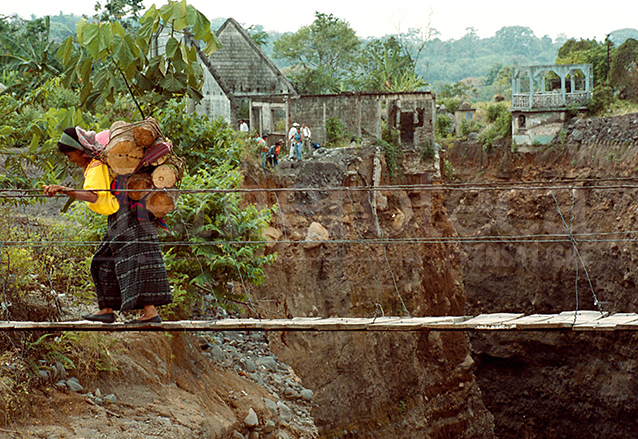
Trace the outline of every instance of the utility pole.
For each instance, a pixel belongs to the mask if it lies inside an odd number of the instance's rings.
[[[605,44],[607,49],[607,53],[606,74],[606,82],[608,85],[609,81],[610,63],[610,51],[611,47],[613,44],[609,38],[610,34],[607,34],[605,40]]]

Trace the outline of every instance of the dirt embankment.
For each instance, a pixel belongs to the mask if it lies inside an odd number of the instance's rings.
[[[403,243],[376,244],[357,242],[361,239],[395,239],[428,236],[449,236],[455,232],[446,217],[441,194],[436,192],[396,190],[373,193],[355,188],[375,184],[390,184],[382,155],[374,147],[330,151],[320,159],[291,164],[284,161],[274,174],[255,167],[246,173],[247,187],[309,188],[326,189],[269,193],[253,193],[251,201],[261,205],[277,205],[278,210],[269,233],[275,240],[296,242],[273,244],[268,251],[278,251],[277,263],[267,269],[266,283],[253,291],[255,302],[265,317],[293,317],[306,316],[334,317],[386,315],[405,315],[402,302],[413,316],[463,314],[465,295],[460,278],[460,250],[452,245]],[[294,369],[305,385],[315,392],[313,413],[316,425],[324,437],[357,438],[421,438],[425,437],[494,438],[492,418],[482,403],[482,397],[473,374],[467,335],[462,333],[287,333],[270,337],[272,349]],[[427,176],[411,177],[406,183],[427,183]],[[308,241],[317,235],[331,242],[319,245]]]
[[[479,190],[447,191],[445,200],[448,216],[461,236],[529,236],[566,233],[570,228],[576,236],[582,264],[569,243],[555,242],[497,243],[468,243],[463,246],[466,256],[463,263],[468,314],[504,312],[553,313],[577,309],[597,309],[595,299],[606,312],[638,312],[638,286],[637,244],[634,240],[638,227],[636,172],[638,168],[637,115],[629,115],[615,119],[581,120],[569,127],[560,142],[531,154],[514,154],[504,147],[485,153],[479,144],[458,144],[448,148],[446,157],[454,167],[457,180],[488,185]],[[621,438],[638,437],[638,402],[634,396],[637,390],[638,337],[632,333],[518,333],[514,334],[472,334],[471,342],[477,377],[486,405],[495,417],[496,433],[500,439],[515,438],[598,437]],[[559,180],[573,180],[572,189],[559,188]],[[552,181],[550,185],[529,183]]]
[[[111,352],[117,372],[96,374],[92,380],[86,376],[80,377],[85,388],[80,392],[61,392],[52,385],[44,385],[31,396],[30,415],[0,430],[0,438],[130,438],[221,438],[232,437],[233,432],[245,430],[244,420],[252,407],[261,419],[271,418],[263,398],[276,399],[261,387],[231,370],[216,367],[202,355],[192,336],[139,332],[120,335]],[[115,394],[118,402],[111,404],[96,404],[80,393],[90,392],[95,393],[98,388],[102,394]]]

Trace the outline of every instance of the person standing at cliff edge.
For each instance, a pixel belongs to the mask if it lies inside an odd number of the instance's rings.
[[[292,159],[295,153],[295,137],[299,132],[299,124],[294,122],[288,133],[288,141],[290,145],[290,149],[288,157],[289,160],[293,160]]]
[[[312,156],[312,150],[311,146],[312,142],[312,136],[310,128],[305,125],[307,124],[302,124],[301,128],[301,132],[303,140],[303,153],[310,157]]]
[[[155,306],[169,304],[173,300],[159,243],[156,226],[157,220],[142,206],[131,209],[131,201],[125,193],[119,192],[117,197],[111,192],[113,180],[110,175],[107,165],[98,159],[103,146],[96,139],[96,134],[78,127],[65,129],[58,143],[58,151],[66,156],[70,162],[84,169],[84,180],[83,190],[76,190],[55,184],[43,186],[46,196],[64,194],[86,203],[93,212],[108,216],[108,229],[92,260],[91,273],[94,282],[99,309],[98,313],[81,316],[86,320],[112,324],[115,320],[114,310],[126,311],[143,308],[144,312],[141,318],[126,322],[135,324],[162,323]]]

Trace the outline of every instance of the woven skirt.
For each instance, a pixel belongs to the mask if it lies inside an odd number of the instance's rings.
[[[172,302],[172,296],[169,285],[166,270],[157,235],[157,229],[152,222],[139,220],[136,213],[131,210],[128,203],[122,203],[119,210],[108,217],[108,229],[92,260],[91,272],[95,286],[99,309],[108,308],[124,311],[142,308],[147,305],[164,305]]]

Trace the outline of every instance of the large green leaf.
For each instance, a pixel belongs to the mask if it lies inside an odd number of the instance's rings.
[[[178,50],[179,50],[181,45],[179,41],[175,38],[171,36],[167,42],[166,44],[166,48],[165,52],[168,59],[173,58]]]
[[[90,82],[90,76],[92,71],[93,59],[91,58],[86,58],[82,64],[80,68],[80,75],[84,83],[86,84]]]
[[[89,82],[84,85],[84,86],[81,91],[80,98],[81,105],[85,105],[86,102],[88,98],[91,93],[93,84]]]
[[[58,57],[62,62],[64,64],[68,64],[73,54],[73,37],[69,36],[60,46],[57,53]]]
[[[100,43],[100,36],[99,38],[100,29],[97,24],[87,24],[84,29],[81,35],[82,36],[78,35],[79,42],[88,49],[92,57],[97,59],[98,58]]]
[[[136,51],[138,54],[139,52],[135,46],[130,44],[133,41],[117,36],[116,35],[113,48],[114,60],[122,69],[126,71],[131,64],[137,61]],[[132,78],[129,75],[128,79]]]
[[[111,23],[101,23],[98,25],[99,31],[98,33],[99,37],[99,53],[101,54],[105,51],[111,50],[113,42],[113,38],[112,25]]]
[[[188,20],[191,25],[192,33],[195,39],[199,40],[204,38],[206,35],[211,33],[211,24],[209,20],[199,11],[193,7],[189,5],[187,8],[187,16]]]
[[[159,85],[166,90],[175,93],[179,93],[184,91],[186,84],[180,77],[177,73],[176,75],[167,76],[167,77],[160,81]],[[183,76],[185,75],[180,75]]]

